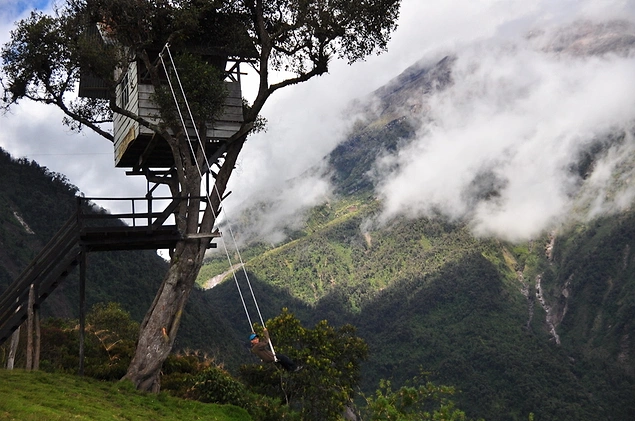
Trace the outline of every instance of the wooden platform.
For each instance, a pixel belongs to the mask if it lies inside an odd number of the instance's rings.
[[[220,233],[198,233],[187,236],[180,233],[175,225],[166,225],[167,221],[178,204],[180,199],[174,199],[163,209],[154,212],[152,208],[154,202],[162,198],[136,198],[110,199],[128,201],[133,203],[131,212],[116,214],[91,212],[92,207],[87,205],[93,199],[79,197],[77,214],[71,216],[58,232],[0,297],[0,345],[5,342],[27,317],[29,291],[32,285],[36,291],[33,305],[36,309],[69,274],[78,265],[85,265],[85,257],[88,252],[96,252],[118,250],[145,250],[172,249],[180,240],[209,241],[208,247],[214,247],[215,243],[209,242],[215,237],[220,237]],[[135,212],[134,202],[145,202],[145,212]],[[132,221],[132,225],[124,225],[119,218],[124,218]],[[85,280],[79,279],[82,286]]]

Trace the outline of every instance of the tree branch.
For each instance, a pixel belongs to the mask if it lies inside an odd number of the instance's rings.
[[[106,131],[100,128],[98,125],[82,116],[69,110],[65,103],[63,101],[61,97],[50,100],[46,100],[45,103],[52,103],[58,106],[66,115],[84,125],[88,127],[103,137],[112,142],[114,142],[114,136]]]

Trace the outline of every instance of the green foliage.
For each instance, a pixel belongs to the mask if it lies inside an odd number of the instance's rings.
[[[406,141],[414,136],[415,128],[405,119],[400,119],[379,127],[371,126],[358,129],[349,135],[348,139],[337,146],[329,156],[329,162],[335,172],[332,178],[337,193],[347,196],[362,193],[369,194],[372,190],[373,182],[368,176],[377,158],[377,154],[387,151],[394,151],[399,143]]]
[[[86,317],[84,352],[85,358],[85,374],[90,377],[103,380],[117,380],[123,377],[134,352],[135,344],[139,328],[139,324],[131,319],[130,315],[116,303],[95,305]],[[42,336],[42,343],[40,368],[45,371],[56,372],[76,373],[79,366],[79,326],[77,320],[51,319],[44,319],[41,326]],[[22,340],[22,345],[27,342]]]
[[[334,325],[351,322],[370,346],[370,358],[363,366],[362,390],[368,392],[383,377],[399,387],[416,374],[415,367],[426,366],[433,382],[453,385],[462,392],[455,396],[456,405],[468,415],[493,420],[525,420],[531,412],[538,419],[566,418],[597,419],[600,402],[609,403],[610,411],[620,420],[631,408],[629,397],[635,389],[633,377],[605,357],[610,351],[614,362],[628,346],[622,333],[631,330],[632,284],[628,245],[632,221],[629,217],[609,229],[605,224],[592,231],[577,231],[587,236],[566,242],[567,236],[557,238],[552,262],[545,253],[548,236],[527,244],[508,244],[472,238],[464,227],[437,220],[397,221],[386,229],[368,230],[366,237],[358,229],[370,204],[362,201],[355,212],[338,212],[349,207],[337,202],[313,210],[305,236],[274,248],[247,263],[265,314],[287,304],[302,313],[302,323],[327,317]],[[541,273],[546,301],[556,309],[567,304],[567,315],[558,329],[563,345],[555,347],[544,321],[546,314],[535,298],[535,277]],[[250,385],[257,383],[260,392],[283,398],[280,375],[272,366],[240,371]],[[336,281],[313,296],[305,293],[307,284],[318,283],[321,273],[337,273]],[[220,286],[211,291],[220,306],[236,294],[235,285]],[[579,299],[562,296],[562,289],[574,270],[576,274],[569,284],[584,285]],[[282,290],[315,304],[310,312],[291,299],[276,300]],[[235,300],[236,311],[226,310],[229,317],[244,318],[239,301]],[[575,348],[575,342],[586,337],[585,346]],[[524,280],[517,278],[516,270],[524,273]],[[264,281],[279,288],[261,286]],[[296,355],[295,346],[286,353]],[[338,253],[340,247],[348,252]]]
[[[324,321],[317,323],[313,329],[304,328],[296,317],[285,309],[281,314],[269,321],[268,325],[276,352],[289,356],[298,365],[302,366],[301,371],[288,373],[272,365],[264,366],[242,366],[241,376],[252,391],[282,399],[299,412],[303,420],[331,420],[338,419],[344,409],[354,398],[354,392],[359,382],[361,363],[367,356],[368,348],[362,339],[356,336],[355,329],[349,324],[336,329]]]
[[[134,354],[135,346],[139,330],[139,324],[131,319],[130,314],[125,311],[116,303],[96,304],[86,316],[86,332],[87,344],[85,352],[85,374],[98,379],[109,380],[120,380],[125,374],[128,366]]]
[[[182,112],[191,111],[194,121],[210,121],[220,116],[227,93],[223,80],[224,76],[223,71],[211,66],[199,57],[186,53],[174,55],[175,66],[178,73],[178,79],[176,73],[170,73],[171,85],[174,89],[174,93],[167,84],[156,91],[153,98],[160,107],[162,119],[169,127],[178,127],[181,123],[179,115],[179,108]],[[178,109],[175,104],[173,94],[179,99]],[[181,89],[186,93],[187,98],[183,98]]]
[[[161,387],[163,391],[167,391],[175,396],[181,397],[185,397],[193,383],[193,376],[208,368],[211,364],[211,360],[198,352],[188,352],[182,353],[171,353],[162,366]]]
[[[79,130],[88,123],[112,120],[112,113],[103,101],[85,99],[63,100],[64,96],[75,90],[75,84],[79,79],[79,70],[81,66],[102,77],[114,87],[112,76],[116,67],[120,64],[116,49],[111,45],[104,45],[86,37],[86,26],[80,17],[67,13],[67,9],[60,8],[56,18],[39,12],[32,12],[28,18],[18,22],[16,28],[11,33],[11,40],[1,50],[3,77],[2,81],[3,93],[2,101],[6,109],[21,100],[26,99],[58,104],[68,115],[75,115],[75,118],[64,117],[64,121],[72,129]]]
[[[175,396],[207,403],[230,404],[246,408],[253,420],[264,421],[291,420],[296,416],[288,407],[281,405],[280,401],[274,398],[256,394],[248,390],[246,386],[231,376],[229,372],[217,365],[203,354],[190,352],[184,354],[170,355],[162,367],[162,389]]]
[[[314,2],[275,0],[264,4],[262,8],[263,19],[267,24],[267,37],[274,41],[272,62],[274,69],[282,69],[299,74],[306,73],[313,68],[325,68],[329,59],[333,57],[345,58],[351,63],[362,59],[371,53],[385,50],[391,33],[396,27],[400,4],[399,0],[372,0],[361,3],[355,2]],[[230,13],[247,14],[256,10],[255,4],[248,2],[224,2],[225,10]],[[248,22],[251,36],[265,36],[258,32],[257,22]]]
[[[326,299],[345,299],[345,309],[358,313],[374,296],[378,290],[392,284],[395,280],[416,276],[435,271],[448,262],[459,259],[473,247],[488,246],[487,242],[480,242],[471,237],[466,228],[432,220],[408,221],[397,221],[390,226],[372,230],[360,229],[371,220],[377,209],[377,202],[357,198],[344,200],[316,210],[309,222],[305,236],[275,248],[246,263],[255,276],[288,291],[296,297],[310,304]],[[328,222],[318,222],[328,217]],[[338,294],[344,288],[345,294]]]
[[[419,379],[415,378],[412,386],[405,385],[394,391],[390,381],[380,380],[379,386],[374,396],[366,397],[367,406],[364,411],[364,418],[373,421],[421,421],[425,420],[462,421],[467,419],[464,412],[456,408],[454,403],[448,398],[455,394],[454,388],[446,386],[438,386],[424,379],[419,385]]]
[[[79,366],[79,337],[77,329],[77,321],[61,319],[48,318],[41,321],[41,332],[42,336],[41,343],[40,368],[42,371],[52,372],[77,373]],[[25,366],[22,363],[24,356],[26,339],[26,335],[19,340],[22,345],[19,354],[20,358],[15,367]]]
[[[186,395],[188,398],[210,403],[230,403],[238,406],[245,407],[248,401],[247,394],[247,390],[243,384],[236,380],[226,371],[216,366],[211,366],[193,376],[193,385]]]
[[[51,17],[38,12],[32,12],[28,18],[18,23],[15,30],[11,34],[12,42],[3,48],[1,56],[6,76],[12,83],[5,93],[5,101],[15,102],[25,97],[36,97],[41,91],[52,97],[67,90],[66,74],[62,69],[68,65],[72,59],[68,50],[58,47],[67,43],[66,37],[69,22]],[[51,64],[59,61],[59,67]]]
[[[139,328],[139,324],[131,319],[129,314],[116,303],[95,305],[86,316],[84,347],[85,365],[85,375],[94,378],[102,380],[118,380],[123,376],[132,357]],[[41,321],[41,336],[40,369],[49,372],[77,373],[79,366],[79,325],[77,320],[57,318],[46,318]],[[26,329],[20,329],[21,336],[15,366],[23,368],[25,363]],[[5,353],[9,344],[5,343],[1,349]],[[5,359],[0,358],[2,363],[6,363]]]

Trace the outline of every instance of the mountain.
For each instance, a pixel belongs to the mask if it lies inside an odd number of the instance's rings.
[[[635,212],[629,204],[607,212],[594,212],[594,199],[613,198],[632,185],[633,154],[611,168],[613,173],[602,192],[595,190],[598,172],[621,147],[629,151],[634,129],[599,130],[587,141],[579,142],[561,166],[568,188],[569,218],[522,241],[474,234],[476,208],[500,206],[509,183],[492,164],[476,172],[461,195],[467,210],[459,216],[447,214],[441,205],[424,214],[405,213],[385,219],[386,196],[378,188],[387,181],[376,174],[378,160],[410,150],[419,133],[438,130],[434,105],[443,106],[439,99],[467,74],[455,74],[460,57],[448,54],[435,62],[421,60],[355,107],[364,113],[347,138],[326,158],[335,197],[307,212],[303,228],[289,228],[289,239],[275,244],[258,243],[243,248],[246,266],[263,314],[272,316],[286,306],[308,325],[324,318],[334,324],[353,323],[370,347],[371,355],[364,369],[362,389],[370,395],[382,377],[400,386],[424,370],[432,381],[454,385],[461,391],[456,402],[469,416],[495,420],[523,420],[533,413],[537,419],[628,420],[635,411],[635,253]],[[601,62],[613,56],[630,56],[635,45],[635,26],[625,21],[602,23],[578,22],[568,27],[533,33],[527,39],[539,54],[582,57],[582,62]],[[238,336],[245,329],[245,316],[233,281],[228,280],[211,289],[211,301],[233,323]],[[213,255],[202,272],[201,282],[228,269],[225,257]],[[515,94],[526,95],[527,85]]]

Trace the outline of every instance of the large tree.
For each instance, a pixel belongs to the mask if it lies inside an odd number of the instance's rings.
[[[400,0],[68,0],[53,16],[37,13],[18,23],[9,43],[2,50],[2,85],[5,110],[23,99],[55,105],[65,113],[64,123],[76,130],[88,128],[113,142],[113,136],[104,124],[111,122],[116,114],[124,115],[152,131],[167,142],[173,155],[175,172],[171,176],[156,178],[150,175],[151,181],[168,185],[174,197],[186,198],[175,211],[177,227],[185,236],[172,251],[170,267],[141,325],[136,352],[125,377],[133,381],[138,389],[158,391],[160,367],[171,351],[178,329],[181,315],[200,268],[210,239],[200,240],[201,234],[212,233],[227,184],[248,134],[258,125],[259,114],[269,97],[276,91],[326,73],[331,59],[342,58],[351,63],[385,49],[391,33],[396,27]],[[166,94],[166,79],[155,53],[157,45],[183,43],[190,40],[223,39],[233,49],[250,48],[254,52],[252,64],[258,72],[259,86],[253,103],[245,106],[242,126],[212,157],[206,156],[204,147],[191,152],[188,139],[175,117],[174,105]],[[222,110],[222,75],[214,64],[191,55],[182,54],[177,57],[188,99],[193,103],[194,125],[205,127],[205,120]],[[161,109],[162,121],[156,124],[117,105],[114,93],[124,74],[117,69],[126,69],[132,62],[140,62],[156,93],[155,100]],[[111,88],[112,97],[106,99],[76,98],[73,94],[80,77],[80,70],[99,77]],[[214,191],[200,216],[202,176],[210,171],[214,180]],[[96,43],[88,34],[97,23],[108,36],[108,42]],[[283,70],[290,77],[271,83],[271,72]],[[211,171],[205,164],[209,158],[218,171]],[[197,234],[198,240],[187,240]]]

